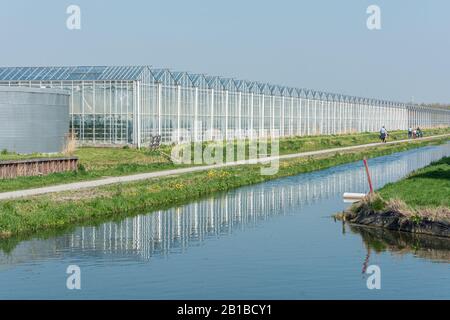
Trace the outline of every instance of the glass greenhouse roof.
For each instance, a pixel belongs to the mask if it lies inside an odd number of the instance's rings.
[[[330,100],[367,103],[377,101],[377,103],[403,105],[404,103],[389,101],[378,99],[365,98],[302,88],[294,88],[265,83],[202,74],[173,71],[169,69],[160,69],[149,66],[61,66],[57,67],[0,67],[0,81],[115,81],[129,81],[140,80],[148,76],[151,82],[169,85],[177,84],[183,86],[205,86],[221,90],[244,91],[246,90],[257,93],[299,97]]]
[[[75,67],[0,67],[0,81],[69,81],[84,80],[88,81],[105,80],[138,80],[146,67],[144,66],[77,66]]]

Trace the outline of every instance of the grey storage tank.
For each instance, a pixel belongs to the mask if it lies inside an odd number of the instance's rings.
[[[11,152],[24,153],[54,153],[63,151],[69,130],[70,119],[69,112],[69,93],[62,90],[42,88],[5,87],[0,86],[0,151],[5,149]]]

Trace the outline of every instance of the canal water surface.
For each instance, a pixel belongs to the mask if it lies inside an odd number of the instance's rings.
[[[182,206],[96,226],[84,226],[61,234],[41,234],[25,239],[12,239],[0,241],[0,299],[26,298],[77,299],[83,298],[168,299],[414,299],[420,298],[450,299],[450,240],[416,236],[370,228],[349,227],[335,221],[331,215],[348,207],[342,200],[343,192],[366,192],[368,188],[362,162],[357,162],[307,174],[280,179],[219,194]],[[450,154],[450,144],[418,149],[369,160],[375,188],[400,179],[412,171]],[[378,265],[381,271],[381,290],[369,290],[366,283],[368,275],[363,272],[368,265]],[[68,265],[80,266],[81,273],[81,290],[68,290],[66,285]]]

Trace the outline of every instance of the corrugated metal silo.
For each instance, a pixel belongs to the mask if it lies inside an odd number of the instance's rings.
[[[60,152],[64,149],[65,140],[69,130],[69,98],[70,96],[68,92],[60,90],[43,88],[5,87],[0,87],[0,150],[8,150],[9,152],[26,153],[51,153]]]

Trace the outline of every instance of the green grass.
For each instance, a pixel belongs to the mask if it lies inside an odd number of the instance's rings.
[[[443,207],[450,208],[450,157],[447,157],[424,168],[417,170],[404,179],[398,182],[389,184],[378,191],[381,197],[386,200],[396,199],[400,200],[413,209],[428,208],[434,208]]]
[[[74,192],[66,192],[15,200],[4,201],[0,202],[0,235],[7,237],[15,235],[33,234],[38,231],[64,229],[82,223],[95,223],[112,219],[118,219],[128,216],[165,208],[192,201],[206,195],[260,182],[327,168],[338,165],[359,160],[365,157],[375,157],[442,142],[447,139],[432,142],[416,141],[410,144],[392,145],[384,145],[357,151],[338,153],[314,157],[293,159],[281,161],[278,173],[272,176],[262,176],[260,173],[261,165],[248,165],[186,174],[130,183],[102,187]]]
[[[171,146],[164,146],[160,149],[163,153],[146,149],[139,150],[132,148],[105,148],[83,147],[77,150],[74,155],[79,157],[79,165],[80,169],[76,172],[68,172],[52,174],[46,176],[22,177],[0,180],[0,192],[28,189],[60,184],[98,179],[103,177],[120,176],[146,172],[151,172],[185,167],[190,166],[173,164],[166,155],[171,155]],[[324,136],[315,136],[284,138],[280,139],[280,155],[289,154],[365,144],[379,141],[378,133],[360,133],[355,134]],[[0,153],[0,160],[15,160],[29,158],[45,157],[46,155],[35,154],[26,156],[8,153]],[[424,131],[426,136],[450,133],[450,128],[443,129],[432,129]],[[404,131],[391,132],[390,140],[399,140],[406,139],[408,134]],[[248,141],[246,141],[246,152],[248,157]],[[202,149],[206,147],[209,143],[202,143]],[[235,143],[234,150],[238,149]],[[224,151],[224,158],[227,156]]]

